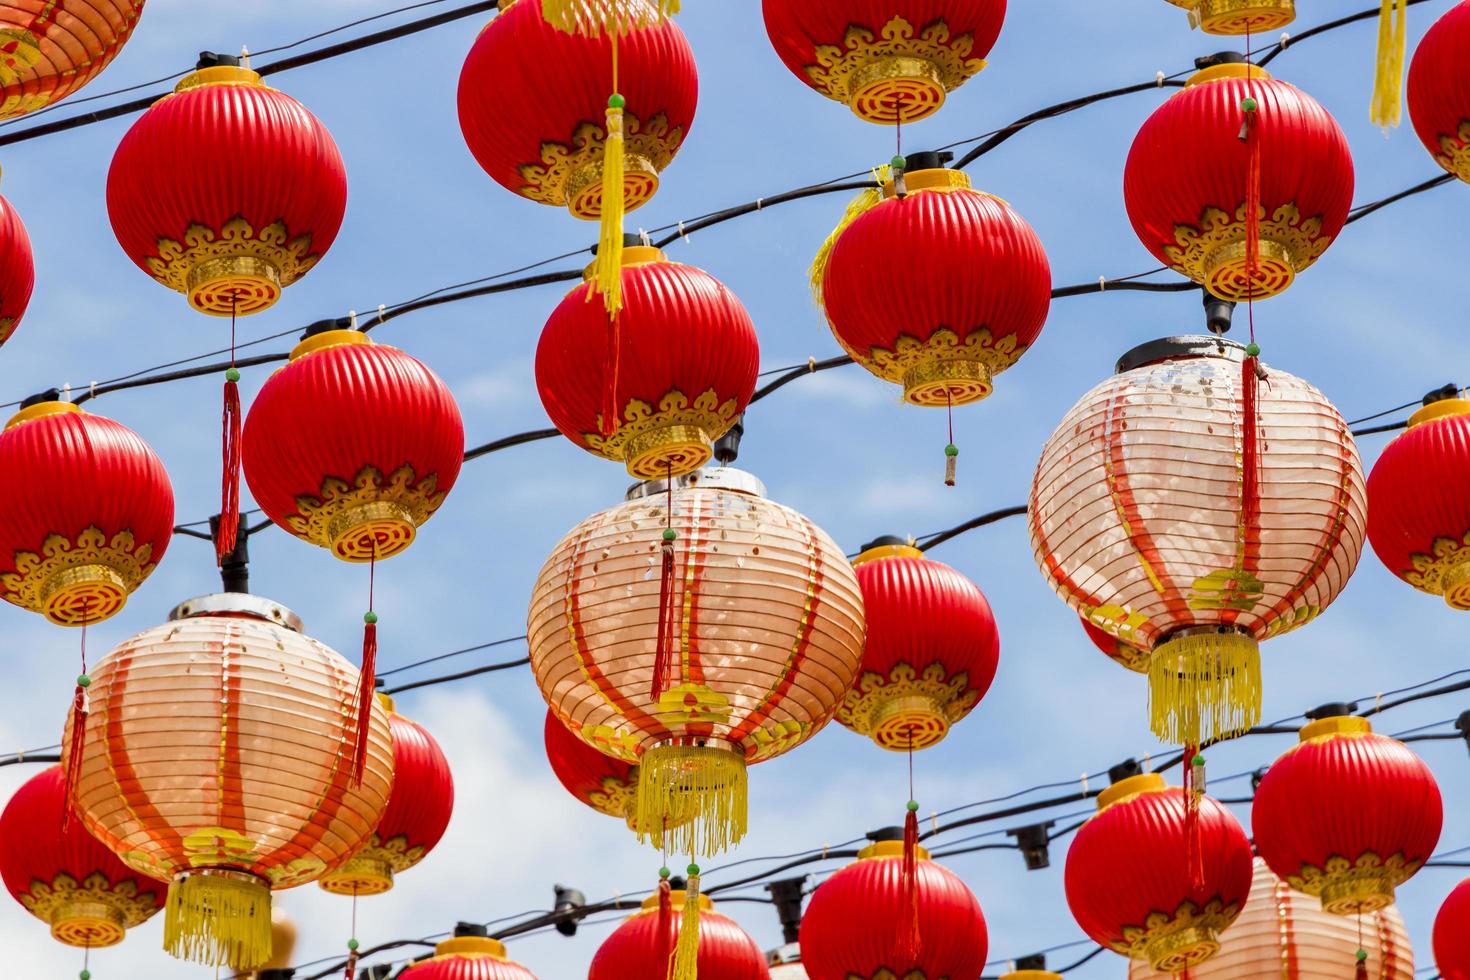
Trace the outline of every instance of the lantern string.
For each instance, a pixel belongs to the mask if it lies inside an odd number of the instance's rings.
[[[230,343],[230,364],[227,370],[223,396],[222,443],[222,475],[220,521],[215,540],[217,565],[222,566],[226,558],[236,548],[240,506],[240,486],[242,415],[238,387],[240,376],[236,361],[238,291],[231,291]]]
[[[354,883],[352,891],[352,900],[350,917],[351,925],[351,933],[347,945],[349,950],[345,969],[344,980],[354,980],[356,969],[360,954],[360,946],[357,936],[357,912],[358,886]]]
[[[364,617],[364,633],[359,685],[357,696],[357,718],[352,760],[353,786],[361,785],[365,772],[372,707],[376,689],[375,667],[378,643],[377,638],[378,617],[374,609],[375,601],[375,575],[378,546],[375,539],[373,553],[369,565],[369,608]]]
[[[654,664],[652,673],[650,697],[656,701],[672,686],[670,680],[672,653],[675,631],[674,579],[675,575],[675,544],[677,534],[672,525],[674,501],[672,494],[672,462],[666,464],[665,521],[661,544],[662,562],[657,633]]]
[[[1369,980],[1367,961],[1367,952],[1364,946],[1363,933],[1363,917],[1360,909],[1357,914],[1358,948],[1356,952],[1355,980]]]
[[[957,465],[958,449],[954,439],[953,400],[953,390],[947,389],[946,394],[948,417],[948,443],[945,449],[946,463],[945,485],[949,487],[956,487],[957,477]]]
[[[913,763],[913,734],[909,730],[907,751],[908,757],[910,799],[907,803],[903,837],[902,880],[904,903],[904,918],[900,930],[898,955],[901,961],[899,965],[905,968],[916,964],[922,949],[917,869],[919,838],[918,813],[919,805],[914,796]]]

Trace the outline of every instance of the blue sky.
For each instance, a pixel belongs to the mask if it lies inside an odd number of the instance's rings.
[[[1043,336],[986,403],[956,413],[961,485],[942,487],[943,414],[899,405],[896,390],[852,367],[800,381],[751,410],[741,463],[851,550],[880,533],[923,534],[1025,499],[1036,457],[1057,419],[1136,342],[1200,328],[1198,294],[1115,293],[1057,301]],[[327,258],[274,309],[240,324],[244,340],[395,301],[589,245],[594,228],[504,192],[476,166],[460,138],[453,99],[460,65],[481,23],[473,19],[272,79],[324,119],[347,159],[351,199],[343,234]],[[357,932],[364,945],[548,907],[557,881],[602,899],[648,887],[659,862],[617,824],[571,802],[546,770],[539,741],[544,705],[526,670],[404,696],[399,707],[438,734],[455,767],[461,802],[446,842],[389,897],[362,901]],[[1147,730],[1142,683],[1095,652],[1034,568],[1023,522],[1015,519],[962,537],[935,552],[985,589],[1002,629],[1001,673],[983,705],[943,744],[918,758],[918,795],[925,813],[1103,769],[1125,757],[1164,753]],[[1470,189],[1455,183],[1356,224],[1290,292],[1256,310],[1265,360],[1313,381],[1353,419],[1467,378],[1462,259]],[[3,149],[3,191],[29,226],[37,257],[37,292],[22,328],[0,353],[0,402],[68,381],[76,386],[222,346],[227,330],[138,272],[116,246],[103,204],[106,167],[128,122],[114,121]],[[528,593],[542,562],[567,528],[622,496],[623,471],[556,439],[468,464],[454,493],[414,547],[378,575],[383,667],[523,632]],[[801,86],[768,48],[756,0],[689,0],[681,20],[701,65],[700,115],[658,198],[628,222],[650,227],[857,171],[889,159],[893,137]],[[1160,0],[1103,5],[1079,0],[1019,0],[984,73],[905,137],[911,150],[988,132],[1044,104],[1187,69],[1195,57],[1230,45],[1189,31],[1182,12]],[[1059,286],[1136,273],[1156,266],[1130,230],[1121,199],[1121,169],[1134,132],[1168,91],[1124,97],[1027,130],[969,169],[977,186],[1008,199],[1042,236]],[[1345,594],[1316,624],[1265,646],[1266,719],[1289,716],[1319,703],[1389,690],[1464,667],[1465,618],[1397,582],[1368,553]],[[532,355],[540,327],[562,293],[549,286],[437,308],[395,321],[374,335],[427,361],[456,392],[471,445],[547,424],[533,387]],[[907,791],[904,761],[835,726],[796,753],[753,770],[752,834],[735,858],[781,854],[848,840],[900,818]],[[741,295],[758,326],[765,368],[840,353],[806,291],[806,265],[846,203],[839,195],[773,208],[674,244],[670,257],[706,267]],[[268,48],[390,6],[387,0],[330,0],[294,5],[205,0],[152,0],[128,49],[86,95],[186,69],[200,49]],[[1385,137],[1367,121],[1376,25],[1367,21],[1288,51],[1271,68],[1324,102],[1347,130],[1356,157],[1360,203],[1405,188],[1439,172],[1407,126]],[[174,480],[181,521],[205,518],[218,505],[218,377],[102,397],[88,407],[138,429],[162,455]],[[77,638],[9,605],[0,610],[0,639],[10,682],[0,717],[0,749],[55,743],[76,669]],[[1050,870],[1028,874],[1014,852],[983,852],[951,861],[984,903],[995,960],[1082,938],[1064,906],[1059,845]],[[346,652],[358,643],[366,573],[274,531],[253,540],[255,590],[297,609],[313,635]],[[123,614],[92,632],[92,649],[103,649],[160,620],[178,600],[217,589],[211,550],[182,538]],[[80,959],[8,902],[0,913],[0,939],[16,977],[70,975]],[[512,954],[547,980],[581,977],[609,923],[513,942]],[[166,959],[156,920],[120,948],[93,956],[94,977],[203,978],[213,972]],[[298,960],[337,953],[348,937],[348,906],[309,887],[280,898],[303,925]],[[1442,851],[1470,844],[1465,745],[1442,741],[1422,746],[1449,802]],[[1434,911],[1458,879],[1455,871],[1429,869],[1400,892],[1422,968]],[[1246,772],[1270,761],[1291,739],[1263,736],[1210,753],[1212,776]],[[1392,712],[1381,730],[1398,731],[1455,717],[1470,701],[1449,698]],[[780,941],[773,912],[744,903],[729,910],[769,948]],[[1125,963],[1108,954],[1071,974],[1084,980],[1125,975]],[[1413,42],[1451,0],[1434,0],[1410,9]],[[1305,4],[1301,29],[1358,4]],[[29,772],[0,770],[0,798]],[[241,386],[248,402],[267,374],[255,368]],[[1370,463],[1385,442],[1372,436],[1361,447]]]

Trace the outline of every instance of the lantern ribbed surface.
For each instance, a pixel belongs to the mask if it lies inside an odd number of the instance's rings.
[[[1357,949],[1366,950],[1367,980],[1413,980],[1414,956],[1404,921],[1395,905],[1363,917],[1361,947],[1357,920],[1325,914],[1315,900],[1294,891],[1258,858],[1254,864],[1254,877],[1248,901],[1238,919],[1221,938],[1220,952],[1209,961],[1188,971],[1188,980],[1254,980],[1259,977],[1286,980],[1355,980]],[[1129,963],[1128,980],[1169,980],[1178,975],[1161,973],[1140,960]]]
[[[1455,609],[1470,610],[1470,500],[1458,490],[1470,479],[1470,401],[1456,398],[1433,403],[1411,417],[1409,429],[1386,446],[1371,471],[1368,482],[1369,508],[1368,537],[1378,557],[1392,573],[1422,591],[1441,596]]]
[[[1320,897],[1323,909],[1337,915],[1353,915],[1375,911],[1394,902],[1394,889],[1416,873],[1432,854],[1441,834],[1443,818],[1442,798],[1430,768],[1402,742],[1374,733],[1365,718],[1341,717],[1312,722],[1302,729],[1300,742],[1271,764],[1256,793],[1251,817],[1257,851],[1274,872],[1298,890]]]
[[[1355,173],[1347,139],[1333,117],[1309,95],[1256,69],[1246,78],[1247,66],[1227,64],[1204,70],[1185,89],[1170,97],[1142,126],[1130,151],[1124,173],[1125,203],[1135,230],[1145,247],[1164,264],[1199,283],[1220,298],[1235,301],[1266,298],[1287,289],[1296,276],[1319,259],[1344,226],[1352,201]],[[1246,209],[1252,154],[1259,153],[1259,259],[1254,277],[1248,273]],[[1256,101],[1247,141],[1240,138],[1246,116],[1241,105],[1248,98]],[[1187,159],[1181,159],[1180,146],[1190,147]]]
[[[985,68],[985,59],[998,39],[1006,14],[1006,0],[843,0],[818,4],[807,0],[763,0],[765,27],[776,53],[797,78],[824,96],[849,106],[861,119],[880,124],[917,121],[937,112],[951,92]]]
[[[1442,15],[1426,33],[1416,49],[1408,72],[1407,101],[1414,128],[1436,162],[1461,180],[1470,181],[1470,78],[1466,77],[1464,66],[1470,55],[1470,0],[1462,0]]]
[[[1365,485],[1357,450],[1344,419],[1315,387],[1285,372],[1245,359],[1240,346],[1210,338],[1172,338],[1128,355],[1144,362],[1100,383],[1068,413],[1044,447],[1032,487],[1029,520],[1036,560],[1048,582],[1078,613],[1103,630],[1149,650],[1153,730],[1167,741],[1182,743],[1247,729],[1260,719],[1257,642],[1309,623],[1338,596],[1360,558],[1366,523]]]
[[[1295,0],[1167,0],[1188,12],[1190,25],[1210,34],[1230,36],[1261,34],[1278,30],[1293,22],[1296,16]]]
[[[988,933],[980,903],[958,875],[929,859],[928,853],[919,847],[916,865],[919,941],[917,951],[905,951],[898,937],[911,907],[905,880],[902,841],[886,841],[864,849],[858,861],[833,874],[815,890],[802,919],[800,937],[802,965],[811,980],[882,980],[914,976],[952,980],[979,980],[987,957]]]
[[[118,146],[108,175],[107,201],[114,232],[126,255],[159,282],[187,295],[194,309],[215,316],[247,315],[273,306],[283,289],[307,273],[333,244],[343,220],[347,197],[346,173],[338,148],[324,125],[295,99],[262,83],[259,75],[246,69],[224,66],[201,69],[180,81],[174,93],[158,101],[136,121]]]
[[[1227,808],[1208,796],[1200,797],[1192,828],[1186,791],[1165,787],[1162,777],[1151,774],[1127,779],[1111,787],[1098,798],[1100,812],[1082,826],[1067,853],[1065,876],[1067,902],[1077,923],[1096,943],[1130,958],[1148,961],[1155,969],[1176,973],[1204,962],[1218,952],[1220,935],[1236,920],[1249,895],[1252,877],[1252,850],[1243,828]]]
[[[438,944],[434,956],[414,964],[400,974],[400,980],[537,980],[533,973],[523,966],[508,959],[504,945],[497,940],[480,937],[466,936],[447,940]]]
[[[1470,980],[1470,878],[1459,884],[1446,898],[1437,915],[1433,932],[1433,945],[1435,962],[1443,980]]]
[[[907,174],[908,196],[898,197],[891,181],[877,203],[877,192],[869,193],[870,208],[840,227],[826,257],[820,257],[812,275],[834,335],[854,359],[873,374],[903,386],[905,400],[915,404],[944,407],[977,401],[991,394],[995,376],[1011,367],[1037,339],[1048,316],[1052,283],[1050,265],[1040,239],[1026,221],[1003,200],[971,189],[968,176],[959,171],[937,168]]]
[[[138,434],[116,422],[58,401],[38,403],[15,414],[0,434],[0,472],[11,476],[0,481],[0,598],[42,614],[57,625],[78,626],[97,623],[117,614],[162,558],[172,539],[174,504],[172,485],[160,459]]]
[[[387,714],[393,748],[394,783],[390,802],[368,843],[345,864],[323,876],[319,883],[325,891],[346,895],[370,895],[392,890],[396,875],[417,866],[440,842],[452,817],[454,802],[454,783],[448,761],[436,740],[422,725],[397,713],[392,698],[380,694],[377,699]]]
[[[309,337],[293,351],[289,363],[271,376],[252,405],[243,427],[243,470],[256,502],[279,527],[350,562],[388,559],[411,545],[419,527],[431,518],[454,485],[464,457],[463,421],[449,389],[426,365],[399,349],[374,343],[359,331],[333,330]]]
[[[368,839],[384,813],[393,783],[393,752],[386,715],[378,705],[372,709],[363,780],[354,786],[350,753],[355,740],[357,671],[344,658],[314,639],[242,610],[259,610],[266,601],[231,595],[204,599],[223,611],[169,622],[124,641],[91,670],[90,703],[75,800],[87,827],[129,866],[162,881],[171,881],[165,947],[179,957],[243,970],[259,965],[269,956],[269,891],[308,883],[345,861]],[[64,744],[74,737],[69,723]]]
[[[668,261],[658,249],[634,246],[624,251],[622,278],[623,308],[613,323],[601,303],[589,302],[590,283],[582,284],[568,294],[550,316],[538,344],[535,368],[540,399],[553,423],[570,441],[594,454],[624,463],[632,476],[644,479],[683,475],[710,461],[713,443],[736,423],[754,393],[759,367],[759,347],[755,327],[740,300],[712,275],[696,267]]]
[[[838,722],[893,752],[927,748],[944,739],[950,727],[968,715],[988,691],[997,669],[1000,647],[999,633],[989,604],[979,587],[953,568],[926,558],[918,549],[900,545],[879,545],[864,552],[856,561],[856,575],[862,591],[867,630],[861,674],[839,710]]]
[[[672,162],[693,124],[698,96],[698,79],[693,53],[681,29],[672,19],[628,32],[617,39],[618,79],[614,87],[612,39],[607,33],[597,38],[558,30],[543,19],[540,0],[502,0],[502,11],[480,32],[465,62],[457,91],[461,130],[473,155],[487,173],[507,190],[543,204],[568,208],[578,218],[597,219],[602,211],[602,163],[607,140],[603,121],[610,93],[624,96],[625,156],[624,197],[629,211],[647,202],[658,189],[661,172]]]
[[[146,921],[162,907],[166,890],[160,883],[127,867],[77,820],[65,819],[66,788],[59,765],[45,769],[22,785],[13,795],[0,816],[0,873],[10,894],[34,916],[49,925],[54,939],[71,946],[94,948],[110,946],[123,941],[125,930]]]
[[[0,5],[0,35],[7,41],[0,53],[0,119],[14,118],[60,102],[90,82],[110,64],[128,40],[143,10],[145,0],[10,0]]]
[[[31,243],[23,222],[8,200],[0,196],[0,345],[4,344],[18,327],[30,301],[34,285],[34,266]]]
[[[631,980],[635,978],[657,978],[665,976],[682,927],[686,894],[681,888],[671,891],[669,915],[661,922],[657,896],[644,901],[642,909],[624,921],[599,947],[591,963],[587,980]],[[770,974],[764,953],[753,938],[733,920],[715,910],[708,898],[701,896],[698,929],[697,971],[699,980],[769,980]]]
[[[587,743],[640,766],[639,833],[668,821],[673,853],[715,853],[744,834],[744,765],[775,757],[803,743],[831,720],[859,670],[864,632],[861,593],[845,554],[828,535],[801,514],[758,495],[753,477],[733,470],[704,470],[699,484],[675,484],[669,515],[667,495],[654,491],[592,516],[573,529],[551,554],[538,577],[531,601],[528,628],[531,663],[543,694],[558,717]],[[661,685],[656,685],[661,607],[672,619]],[[667,598],[660,566],[665,528],[674,532]]]

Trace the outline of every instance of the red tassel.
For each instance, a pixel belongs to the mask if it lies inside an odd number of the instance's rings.
[[[658,939],[658,957],[656,962],[666,963],[664,974],[665,978],[672,969],[674,948],[674,930],[672,918],[672,890],[668,877],[662,877],[658,887],[658,924],[656,932]]]
[[[1199,815],[1200,805],[1205,789],[1203,782],[1203,761],[1194,745],[1188,745],[1185,751],[1185,767],[1184,776],[1187,805],[1186,809],[1185,830],[1187,863],[1190,887],[1197,890],[1206,887],[1204,870]]]
[[[242,429],[240,400],[236,381],[232,378],[225,381],[223,419],[223,465],[219,530],[216,539],[217,564],[222,565],[227,555],[234,551],[236,545],[240,506],[241,433]]]
[[[364,637],[357,708],[358,712],[356,738],[352,763],[353,786],[360,785],[364,776],[373,702],[376,692],[375,664],[377,651],[377,615],[370,611],[365,617]]]
[[[1367,954],[1366,950],[1360,948],[1357,952],[1357,956],[1355,974],[1355,980],[1369,980],[1369,972],[1367,962]]]
[[[618,390],[620,378],[620,356],[621,350],[620,327],[620,314],[610,315],[608,331],[607,374],[604,403],[600,428],[602,436],[606,438],[616,433],[621,422],[618,401]]]
[[[674,576],[675,572],[674,536],[676,532],[666,528],[662,546],[662,569],[660,586],[659,613],[654,665],[651,683],[651,698],[656,701],[670,686],[672,651],[676,629]]]
[[[905,910],[905,921],[900,931],[899,956],[903,969],[916,965],[922,948],[917,873],[918,827],[917,806],[911,802],[905,822],[903,864],[903,887],[906,895]]]
[[[75,687],[71,720],[72,736],[68,751],[65,769],[65,797],[62,821],[62,832],[69,828],[75,811],[89,710],[86,688],[80,683]]]

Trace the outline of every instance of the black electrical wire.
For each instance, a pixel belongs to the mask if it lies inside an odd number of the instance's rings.
[[[529,665],[530,658],[522,658],[517,660],[487,665],[450,675],[411,682],[385,689],[384,693],[391,696],[408,691],[442,684]]]
[[[527,640],[527,636],[523,635],[489,642],[449,652],[384,671],[378,671],[375,676],[382,678],[466,654],[477,652]]]
[[[1373,7],[1356,13],[1316,26],[1290,38],[1286,43],[1278,42],[1262,50],[1267,53],[1255,63],[1260,67],[1264,67],[1282,53],[1290,48],[1294,48],[1305,41],[1322,34],[1348,25],[1381,16],[1381,7]],[[1406,0],[1406,6],[1428,2],[1428,0]]]

